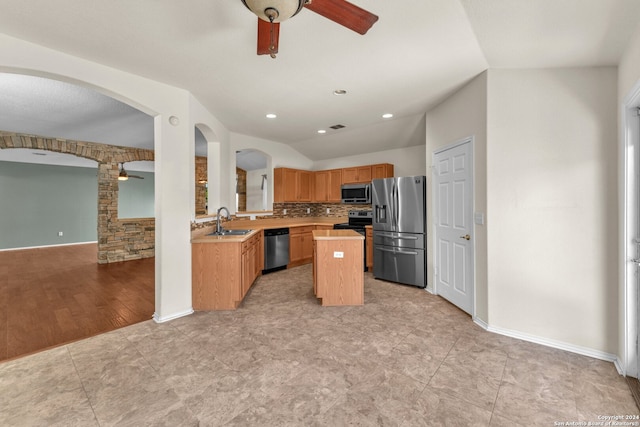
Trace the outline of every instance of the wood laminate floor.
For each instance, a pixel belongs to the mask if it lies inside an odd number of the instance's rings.
[[[154,258],[103,265],[97,264],[97,244],[92,244],[76,245],[0,252],[0,361],[10,359],[85,338],[150,319],[154,311]]]

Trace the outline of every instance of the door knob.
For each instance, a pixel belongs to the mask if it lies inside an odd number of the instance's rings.
[[[466,240],[470,240],[470,238],[471,238],[469,234],[467,234],[465,235],[459,237]]]

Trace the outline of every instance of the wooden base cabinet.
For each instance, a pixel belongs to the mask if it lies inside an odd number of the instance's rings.
[[[323,306],[358,305],[364,305],[364,281],[363,248],[364,244],[362,236],[352,230],[333,230],[329,231],[314,231],[313,280],[313,287],[314,293]],[[347,236],[348,232],[352,232],[354,236]]]
[[[291,227],[289,236],[290,242],[290,258],[288,266],[289,268],[309,263],[311,262],[313,254],[313,239],[312,232],[315,228],[315,226],[302,226],[298,227]]]
[[[262,233],[257,233],[244,242],[192,243],[192,303],[194,310],[232,310],[237,308],[262,270],[261,249]]]

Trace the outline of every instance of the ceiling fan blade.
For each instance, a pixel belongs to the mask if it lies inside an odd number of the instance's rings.
[[[144,179],[144,177],[135,175],[128,174],[128,177],[131,178]]]
[[[313,0],[304,7],[321,15],[326,18],[331,20],[360,34],[364,35],[373,25],[379,17],[367,11],[344,0]]]
[[[258,18],[257,47],[257,55],[263,55],[267,54],[273,56],[278,53],[279,29],[280,23],[271,23]]]

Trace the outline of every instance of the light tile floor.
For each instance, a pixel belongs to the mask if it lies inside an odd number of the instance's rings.
[[[419,289],[376,280],[366,272],[364,307],[320,307],[311,291],[311,269],[309,265],[262,276],[237,311],[201,312],[163,324],[148,321],[0,365],[0,426],[150,426],[236,426],[553,426],[563,422],[597,422],[601,416],[640,414],[622,377],[617,374],[613,364],[489,333],[474,324],[469,317],[442,299]]]

